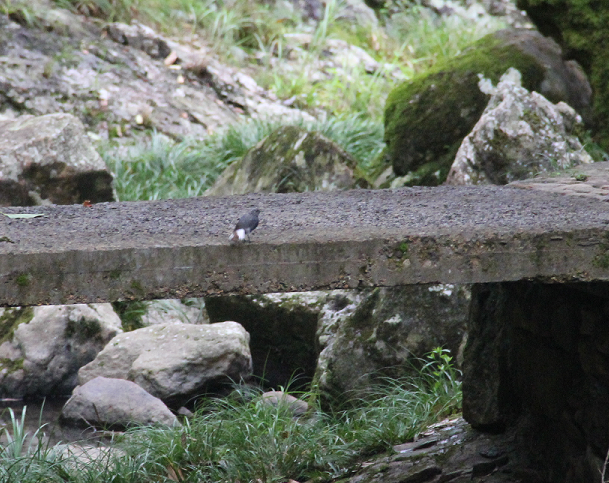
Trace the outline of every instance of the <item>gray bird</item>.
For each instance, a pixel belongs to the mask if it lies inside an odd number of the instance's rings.
[[[242,241],[246,239],[250,242],[250,233],[258,226],[259,222],[259,217],[260,209],[253,209],[247,214],[240,217],[237,223],[233,232],[229,238],[230,241]]]

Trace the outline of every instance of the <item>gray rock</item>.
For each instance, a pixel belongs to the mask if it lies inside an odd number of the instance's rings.
[[[344,0],[344,8],[339,13],[339,18],[343,19],[356,24],[361,27],[368,30],[371,29],[378,28],[378,20],[373,9],[368,6],[363,0]]]
[[[146,326],[171,323],[206,324],[210,322],[209,321],[204,305],[203,299],[191,299],[188,301],[183,301],[175,299],[164,299],[145,302],[146,307],[145,312],[141,317],[141,325]]]
[[[317,333],[320,351],[314,380],[323,394],[336,397],[353,396],[385,377],[397,378],[412,374],[413,368],[409,363],[423,357],[438,346],[448,348],[454,356],[458,355],[464,339],[469,299],[469,287],[449,285],[412,285],[399,287],[347,292],[329,297],[320,319]]]
[[[97,355],[96,359],[79,370],[79,383],[83,384],[99,376],[124,379],[134,381],[151,394],[167,402],[178,403],[204,392],[209,385],[221,382],[237,381],[250,375],[252,364],[249,346],[249,335],[239,323],[231,322],[208,325],[178,324],[161,324],[118,335]]]
[[[554,104],[536,92],[529,92],[521,86],[521,74],[511,67],[494,88],[485,78],[480,81],[480,89],[492,96],[482,116],[460,147],[445,183],[456,185],[483,184],[506,184],[513,181],[529,178],[539,174],[570,168],[582,164],[593,163],[592,159],[574,133],[583,132],[582,118],[564,102]]]
[[[66,403],[62,411],[61,419],[64,424],[69,424],[100,427],[105,428],[123,428],[136,425],[151,425],[158,424],[171,426],[179,423],[176,418],[161,400],[151,395],[135,383],[126,380],[101,377],[97,377],[81,386],[75,388],[73,395]]]
[[[280,127],[256,145],[240,160],[230,165],[206,193],[206,195],[230,195],[254,192],[298,192],[318,190],[325,191],[353,188],[365,184],[363,180],[357,178],[354,173],[356,162],[353,158],[335,143],[316,132],[310,132],[295,126]]]
[[[288,407],[295,417],[303,416],[308,411],[309,407],[308,403],[282,391],[267,391],[260,396],[260,403],[276,406],[284,405]]]
[[[115,42],[125,45],[129,45],[145,52],[152,58],[165,58],[171,53],[171,49],[164,38],[156,33],[153,29],[137,22],[135,22],[130,25],[119,23],[112,23],[106,26],[105,31]]]
[[[31,307],[20,309],[1,309],[0,324],[1,332],[8,335],[0,340],[0,397],[13,397],[63,395],[69,394],[76,385],[78,369],[90,362],[114,336],[121,332],[121,322],[110,304],[79,305]]]
[[[33,23],[30,28],[7,20],[0,30],[0,44],[7,46],[0,74],[0,101],[4,117],[13,117],[23,112],[39,115],[69,111],[80,118],[91,132],[102,138],[128,136],[133,129],[151,128],[178,140],[188,136],[202,137],[247,115],[261,119],[276,117],[295,120],[312,119],[310,115],[283,105],[248,76],[219,62],[212,51],[204,47],[173,42],[144,27],[113,24],[105,37],[85,16],[54,14],[43,3],[31,10]],[[162,56],[168,49],[176,55],[173,66],[165,65]],[[65,37],[66,31],[70,33],[70,39]]]
[[[13,120],[0,121],[0,205],[6,206],[10,205],[23,206],[37,204],[43,201],[59,204],[68,204],[81,203],[86,200],[93,202],[113,201],[115,197],[113,187],[113,177],[85,134],[84,127],[79,119],[70,114],[51,114],[39,117],[23,116]]]

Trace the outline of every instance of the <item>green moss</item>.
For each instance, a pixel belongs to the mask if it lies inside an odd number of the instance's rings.
[[[120,271],[122,270],[115,269],[110,272],[109,276],[112,280],[116,280],[120,278],[122,272]]]
[[[78,321],[70,320],[68,322],[65,331],[66,338],[75,337],[83,341],[92,339],[100,336],[102,329],[98,320],[81,317]]]
[[[400,85],[389,94],[385,112],[385,140],[387,144],[386,155],[391,162],[398,177],[425,168],[415,176],[412,184],[424,184],[437,185],[444,181],[462,139],[470,132],[488,103],[489,96],[481,92],[478,86],[479,79],[478,74],[482,74],[496,84],[509,67],[516,67],[522,74],[523,86],[531,91],[539,88],[544,76],[544,67],[532,57],[522,52],[516,45],[506,45],[501,34],[493,34],[483,38],[459,56],[438,64],[433,69]],[[430,163],[434,163],[431,169],[425,167]]]
[[[8,358],[0,358],[0,370],[6,370],[9,374],[17,371],[23,369],[24,358],[19,358],[15,360],[12,360]]]
[[[133,280],[130,285],[131,289],[140,293],[144,291],[144,290],[140,282],[136,280]]]
[[[553,37],[562,47],[566,53],[566,57],[575,60],[581,65],[588,76],[594,93],[593,101],[594,121],[596,129],[594,138],[605,151],[609,150],[609,85],[606,81],[609,77],[609,3],[596,0],[518,0],[518,7],[527,12],[542,34]]]
[[[12,340],[15,331],[20,324],[27,323],[32,320],[34,313],[32,307],[26,307],[24,308],[10,308],[6,309],[0,318],[0,344],[6,341]]]
[[[30,274],[24,273],[19,275],[16,279],[16,284],[20,287],[26,287],[30,284],[30,280],[31,278]]]
[[[594,258],[592,262],[594,266],[600,268],[604,269],[608,269],[609,267],[609,251],[607,251],[603,253],[598,255]]]

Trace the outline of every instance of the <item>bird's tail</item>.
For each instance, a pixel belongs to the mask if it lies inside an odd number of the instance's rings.
[[[244,240],[246,236],[245,231],[244,229],[238,229],[233,232],[229,238],[230,241],[235,241],[240,240],[238,241]]]

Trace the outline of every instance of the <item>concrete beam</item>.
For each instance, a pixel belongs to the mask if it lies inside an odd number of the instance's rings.
[[[609,204],[603,201],[507,187],[443,187],[327,193],[277,194],[198,198],[152,202],[100,203],[88,208],[80,205],[2,209],[3,213],[41,213],[46,216],[30,219],[0,218],[0,305],[66,304],[139,299],[196,297],[206,295],[239,294],[430,283],[474,283],[534,279],[553,282],[609,280]],[[238,217],[253,207],[261,208],[260,223],[249,244],[230,245],[227,239]]]

